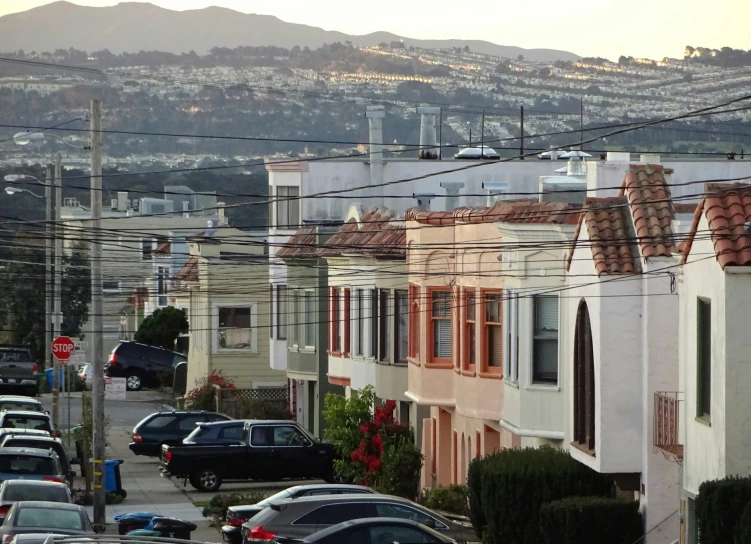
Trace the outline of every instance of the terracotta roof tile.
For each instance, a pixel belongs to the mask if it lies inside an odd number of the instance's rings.
[[[399,220],[394,212],[385,208],[371,208],[361,216],[359,222],[352,218],[339,228],[335,234],[324,244],[320,251],[321,256],[331,257],[346,254],[359,254],[386,257],[406,258],[406,230],[403,222]]]
[[[317,256],[318,252],[316,229],[314,226],[306,226],[299,229],[277,252],[276,256],[282,258],[296,257],[298,258],[313,257]]]
[[[628,198],[636,236],[639,241],[642,256],[645,260],[651,257],[664,256],[669,256],[676,252],[675,240],[672,228],[672,221],[675,217],[675,210],[671,198],[670,189],[665,179],[663,166],[658,165],[632,165],[626,175],[622,183],[620,195]]]
[[[524,200],[504,200],[498,201],[490,208],[486,208],[481,220],[476,213],[470,217],[470,221],[492,221],[518,223],[532,223],[567,224],[574,225],[578,223],[581,208],[580,204],[561,202],[540,202],[536,200],[522,199]]]
[[[724,270],[726,266],[746,266],[751,265],[751,185],[737,183],[735,184],[707,184],[705,188],[706,195],[698,205],[696,209],[691,230],[682,244],[680,249],[683,254],[682,262],[686,262],[703,213],[706,217],[717,261]]]
[[[631,274],[637,271],[631,249],[628,221],[628,212],[626,208],[628,201],[626,197],[616,197],[614,198],[587,198],[574,237],[574,243],[568,257],[568,267],[570,267],[577,241],[582,228],[586,228],[595,266],[598,276],[605,274]]]
[[[454,224],[454,211],[431,211],[421,210],[418,208],[410,208],[405,213],[405,220],[410,220],[415,221],[421,224],[438,225],[449,225]]]
[[[192,255],[186,262],[178,273],[177,275],[177,279],[183,281],[190,282],[194,282],[198,281],[198,257]]]

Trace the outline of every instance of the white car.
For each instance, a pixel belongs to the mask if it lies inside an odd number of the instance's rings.
[[[92,365],[89,363],[85,363],[87,364],[82,365],[78,372],[78,377],[82,379],[85,384],[87,389],[91,388],[93,379],[92,374]]]

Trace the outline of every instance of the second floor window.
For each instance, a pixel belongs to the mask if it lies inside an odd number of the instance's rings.
[[[299,188],[291,186],[276,186],[276,228],[297,228],[300,224],[300,207]]]
[[[340,310],[340,291],[336,288],[330,288],[330,305],[331,309],[330,314],[330,333],[331,337],[330,344],[330,351],[338,353],[341,353],[342,349]]]
[[[162,307],[167,306],[168,301],[167,298],[167,284],[169,272],[167,267],[158,266],[157,269],[157,306]]]
[[[409,285],[409,317],[408,321],[409,335],[409,356],[413,358],[419,358],[419,347],[420,337],[419,333],[420,313],[420,303],[419,298],[420,288],[416,285]]]
[[[374,289],[370,291],[370,351],[369,356],[377,359],[378,341],[378,291]]]
[[[465,314],[466,318],[464,336],[465,345],[464,352],[464,367],[474,367],[476,363],[476,294],[474,291],[465,291]]]
[[[502,369],[503,359],[502,299],[502,294],[498,293],[490,293],[485,295],[485,316],[486,364],[488,369]]]
[[[231,306],[221,306],[217,308],[218,320],[217,333],[218,339],[217,343],[219,350],[255,350],[252,323],[252,316],[256,310],[250,305],[233,307]]]
[[[406,363],[408,354],[408,320],[409,308],[408,295],[407,291],[399,290],[395,292],[395,362]]]
[[[697,306],[697,397],[696,415],[700,418],[709,419],[711,415],[711,382],[712,376],[711,367],[712,363],[711,358],[712,349],[711,340],[711,301],[704,299],[698,299]]]
[[[315,293],[312,291],[304,291],[303,310],[301,318],[302,318],[304,325],[304,345],[307,347],[315,347],[316,345],[315,333],[316,329],[317,313],[315,309],[314,299]]]
[[[287,314],[288,310],[287,297],[287,285],[276,285],[276,300],[277,332],[277,339],[282,340],[287,339],[287,321],[288,317]]]
[[[534,325],[533,336],[533,383],[557,384],[558,380],[558,296],[533,296]]]
[[[387,290],[381,290],[379,294],[379,304],[380,302],[379,315],[380,319],[379,324],[380,354],[380,361],[391,361],[391,356],[389,352],[390,340],[390,328],[391,320],[390,318],[392,314],[390,306],[390,292]]]
[[[433,291],[431,294],[431,329],[433,343],[432,350],[433,359],[439,359],[450,360],[452,355],[451,351],[452,347],[451,338],[452,331],[451,322],[451,291]]]
[[[364,291],[361,289],[354,290],[356,327],[357,329],[355,342],[356,342],[355,354],[360,356],[364,355],[364,309]]]

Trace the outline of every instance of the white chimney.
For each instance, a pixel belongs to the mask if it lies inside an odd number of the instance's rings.
[[[218,202],[217,205],[217,211],[219,219],[220,225],[226,225],[227,223],[225,213],[225,206],[226,206],[225,202]]]
[[[438,159],[439,155],[439,150],[437,146],[436,115],[440,114],[440,108],[424,105],[416,109],[421,116],[420,144],[419,159]]]
[[[117,192],[117,210],[121,212],[126,212],[129,207],[128,192]]]
[[[111,199],[111,210],[115,211],[118,210],[118,200],[116,199]]]
[[[656,164],[654,165],[660,164],[661,159],[660,154],[651,153],[649,154],[640,154],[640,164]]]
[[[622,162],[626,163],[630,162],[631,158],[630,152],[613,152],[609,151],[607,154],[607,162]]]
[[[446,211],[452,211],[459,207],[459,193],[465,186],[464,182],[440,182],[441,187],[446,190],[447,195],[445,199],[445,205]]]
[[[430,202],[434,199],[436,195],[432,193],[413,193],[413,198],[417,200],[417,209],[424,211],[430,211]]]
[[[487,195],[486,198],[486,206],[491,207],[498,200],[498,196],[504,194],[508,191],[508,183],[502,182],[483,182],[482,185],[483,189],[486,190]]]
[[[382,186],[383,182],[383,120],[385,116],[385,112],[381,106],[369,106],[366,112],[366,116],[369,122],[369,132],[370,174],[371,185],[378,187]]]

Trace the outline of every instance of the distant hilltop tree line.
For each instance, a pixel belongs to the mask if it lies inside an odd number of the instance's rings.
[[[751,66],[751,50],[747,51],[728,47],[723,47],[720,49],[714,49],[703,47],[694,47],[689,45],[685,47],[684,56],[685,59],[701,62],[701,63],[724,67],[734,67]]]

